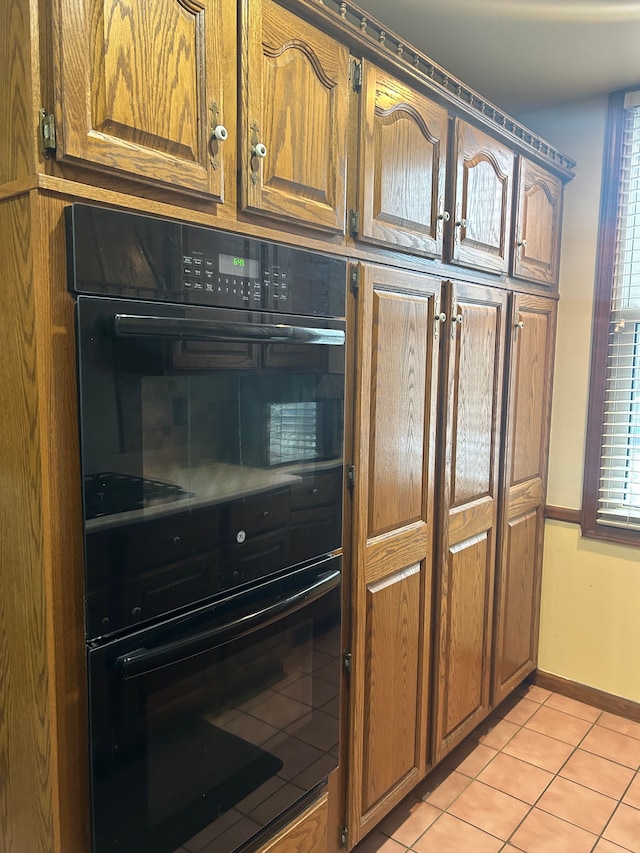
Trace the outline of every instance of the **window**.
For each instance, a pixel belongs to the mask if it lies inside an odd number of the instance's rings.
[[[589,405],[582,518],[583,534],[623,542],[640,544],[640,91],[614,93],[610,99],[600,223],[600,238],[595,298]]]

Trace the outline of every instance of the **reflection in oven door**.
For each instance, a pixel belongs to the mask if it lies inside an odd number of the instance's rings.
[[[340,662],[340,558],[334,557],[297,571],[90,651],[91,758],[94,853],[231,853],[257,837],[277,818],[300,801],[337,766]]]

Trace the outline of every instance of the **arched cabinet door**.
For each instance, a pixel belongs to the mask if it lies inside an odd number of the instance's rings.
[[[168,187],[222,201],[224,193],[223,145],[232,144],[212,138],[212,129],[221,124],[235,134],[235,99],[223,100],[222,47],[225,26],[234,27],[234,11],[228,0],[156,0],[146,3],[129,0],[60,0],[55,64],[57,159],[61,163],[111,172],[138,181]],[[226,62],[234,59],[227,53]]]
[[[345,212],[349,74],[349,50],[326,34],[270,0],[244,0],[242,23],[242,131],[239,149],[243,209],[330,232],[345,233]]]
[[[455,144],[455,189],[452,216],[453,231],[450,262],[499,274],[508,273],[511,224],[511,214],[515,155],[503,144],[461,120],[457,120]]]
[[[563,192],[563,186],[561,180],[522,156],[519,161],[512,271],[513,276],[553,287],[558,284]]]
[[[359,239],[434,257],[441,257],[444,220],[448,216],[444,205],[448,126],[447,110],[370,63],[363,60],[361,100],[360,155],[358,182],[358,206],[360,217]]]

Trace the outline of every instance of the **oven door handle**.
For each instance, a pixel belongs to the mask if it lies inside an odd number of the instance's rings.
[[[117,337],[165,337],[190,340],[230,342],[299,343],[340,346],[345,343],[345,333],[341,330],[304,327],[281,324],[233,323],[221,321],[216,322],[195,318],[166,317],[126,314],[114,314],[112,322],[113,333]]]
[[[139,648],[115,658],[114,667],[125,680],[141,677],[155,670],[175,664],[214,649],[231,641],[238,639],[270,624],[284,614],[289,615],[324,595],[339,585],[341,573],[338,569],[324,574],[311,584],[284,599],[259,610],[230,621],[224,624],[181,640],[166,644],[153,649]]]

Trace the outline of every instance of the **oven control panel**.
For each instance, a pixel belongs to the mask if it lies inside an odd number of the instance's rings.
[[[73,204],[66,208],[67,243],[69,288],[73,293],[109,296],[312,316],[343,317],[345,313],[346,263],[343,259],[208,228],[81,204]]]

